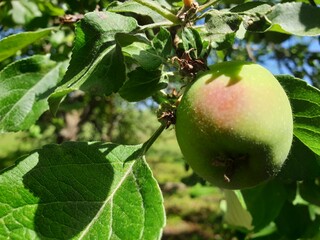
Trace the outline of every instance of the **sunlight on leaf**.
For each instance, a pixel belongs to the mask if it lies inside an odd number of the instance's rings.
[[[36,55],[32,57],[23,59],[13,63],[5,68],[0,73],[0,132],[15,131],[28,129],[38,119],[42,113],[48,109],[47,98],[52,92],[59,81],[62,77],[63,72],[66,67],[66,63],[57,63],[49,59],[49,56]]]
[[[293,111],[294,119],[294,135],[310,149],[315,153],[320,156],[320,94],[319,90],[309,85],[305,81],[293,77],[288,75],[278,75],[277,78],[286,91],[291,103]]]
[[[49,28],[45,29],[42,29],[37,31],[29,32],[24,32],[13,35],[11,35],[5,38],[0,41],[0,50],[1,48],[0,55],[0,61],[1,61],[9,57],[14,55],[18,50],[22,49],[36,41],[41,38],[50,34],[55,28]]]
[[[309,4],[298,2],[289,2],[291,3],[276,4],[273,8],[272,12],[267,15],[267,18],[271,21],[272,25],[269,31],[275,31],[292,34],[300,36],[315,36],[320,35],[320,9]]]
[[[0,226],[0,238],[19,239],[41,239],[45,238],[66,239],[160,239],[165,220],[162,195],[158,186],[144,158],[140,155],[141,145],[131,146],[117,145],[112,143],[90,142],[92,143],[71,142],[60,145],[48,145],[19,161],[17,165],[3,172],[0,178],[0,215],[3,222]]]

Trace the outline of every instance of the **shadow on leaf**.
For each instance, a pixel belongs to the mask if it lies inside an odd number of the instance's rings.
[[[40,238],[69,239],[89,230],[91,224],[103,209],[104,204],[108,198],[109,192],[114,180],[114,172],[113,167],[110,163],[110,157],[112,160],[112,151],[118,145],[107,143],[89,143],[69,142],[61,145],[49,145],[38,151],[39,156],[39,160],[36,166],[23,177],[23,182],[26,188],[39,198],[38,206],[34,220],[35,230]]]

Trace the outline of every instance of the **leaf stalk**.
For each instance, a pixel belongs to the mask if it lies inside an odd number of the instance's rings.
[[[165,124],[161,124],[161,125],[151,137],[143,144],[142,149],[142,155],[145,155],[146,153],[156,140],[166,128],[166,125]]]

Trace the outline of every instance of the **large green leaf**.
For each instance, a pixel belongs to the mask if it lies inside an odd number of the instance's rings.
[[[50,96],[49,101],[50,109],[54,114],[57,110],[61,101],[65,96],[67,94],[73,91],[80,89],[86,91],[94,92],[94,94],[101,95],[109,95],[119,90],[125,80],[126,76],[125,71],[125,66],[123,60],[123,56],[120,47],[113,45],[101,52],[99,59],[97,59],[97,63],[92,66],[83,76],[75,81],[75,79],[65,83],[57,88],[55,92]]]
[[[320,92],[319,90],[309,85],[304,81],[293,77],[288,75],[283,75],[281,76],[277,76],[277,78],[286,91],[291,103],[293,109],[294,121],[294,135],[309,148],[315,153],[320,156]]]
[[[47,99],[61,78],[66,67],[64,63],[57,63],[49,59],[49,56],[35,56],[15,62],[8,66],[0,72],[0,132],[17,131],[27,129],[39,118],[42,113],[48,109]]]
[[[284,205],[275,221],[277,226],[278,230],[283,237],[287,237],[287,239],[310,239],[319,231],[320,223],[320,217],[316,215],[315,219],[312,219],[310,214],[309,207],[310,206],[298,204],[294,205],[287,201]]]
[[[73,85],[87,75],[94,71],[90,68],[96,68],[104,57],[106,50],[111,46],[114,41],[114,37],[117,32],[129,32],[135,29],[137,26],[136,20],[130,17],[125,17],[114,13],[106,12],[92,12],[85,15],[84,19],[79,22],[76,27],[76,37],[71,61],[66,75],[62,83],[69,83],[69,85]]]
[[[6,170],[0,177],[0,215],[1,219],[0,230],[0,238],[5,239],[123,239],[159,239],[164,225],[164,214],[163,201],[160,190],[144,158],[140,155],[141,145],[133,146],[128,146],[97,142],[88,143],[74,142],[69,142],[61,145],[48,145],[19,161],[16,166]]]
[[[48,28],[46,29],[42,29],[37,31],[29,32],[24,32],[13,35],[11,35],[5,38],[0,41],[0,50],[1,48],[0,55],[0,61],[1,61],[9,57],[14,55],[17,51],[31,44],[41,38],[51,33],[51,31],[55,29],[56,28]]]
[[[295,187],[289,187],[285,185],[277,179],[275,179],[250,189],[242,190],[242,194],[246,204],[248,210],[251,214],[253,219],[252,223],[254,227],[255,231],[257,231],[270,224],[278,215],[282,207],[290,195],[290,191],[293,192],[293,196],[295,193]]]
[[[320,8],[311,5],[299,2],[288,2],[290,3],[277,4],[273,7],[272,11],[266,17],[271,21],[272,25],[269,30],[292,34],[302,36],[315,36],[320,35]]]
[[[294,137],[292,146],[288,158],[285,162],[278,177],[286,181],[298,181],[312,179],[316,177],[320,176],[320,158],[300,141],[298,138]]]
[[[122,54],[119,48],[115,45],[115,41],[114,37],[117,32],[129,32],[133,30],[137,27],[137,23],[135,19],[130,17],[126,17],[115,13],[107,12],[92,12],[87,14],[76,26],[76,37],[72,56],[68,70],[60,86],[57,90],[50,98],[50,109],[55,112],[60,102],[67,93],[79,89],[96,91],[97,94],[104,94],[108,95],[119,90],[125,80],[125,67]]]

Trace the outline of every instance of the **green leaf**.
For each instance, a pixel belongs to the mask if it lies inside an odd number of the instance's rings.
[[[205,18],[205,22],[206,32],[203,33],[204,37],[210,42],[212,47],[218,49],[222,49],[230,47],[233,44],[235,36],[235,32],[239,29],[242,19],[238,14],[223,12],[216,10],[212,10],[208,12]]]
[[[195,50],[190,52],[195,54],[195,58],[199,58],[201,54],[203,46],[202,45],[202,41],[199,32],[192,28],[184,28],[181,34],[182,41],[183,47],[186,52],[192,49]]]
[[[173,45],[171,35],[169,31],[164,28],[160,27],[160,29],[156,36],[152,39],[152,45],[159,55],[163,57],[164,58],[168,58],[172,56],[173,52]]]
[[[151,96],[158,91],[166,87],[168,85],[164,82],[160,82],[161,78],[161,70],[151,71],[147,71],[139,67],[133,71],[128,74],[128,79],[122,87],[118,93],[125,99],[132,102],[137,101],[143,100]]]
[[[16,166],[6,170],[0,177],[0,214],[2,221],[0,228],[0,238],[7,239],[155,239],[160,239],[165,220],[162,195],[159,188],[144,158],[140,156],[141,145],[133,146],[128,146],[97,142],[88,143],[74,142],[68,142],[61,145],[48,145],[19,161]]]
[[[303,180],[312,179],[320,175],[320,158],[315,155],[312,151],[301,142],[298,138],[294,137],[292,146],[288,158],[285,162],[279,174],[279,178],[290,181],[299,181]]]
[[[309,85],[304,81],[293,77],[288,75],[283,75],[281,76],[276,76],[279,81],[286,91],[291,103],[293,111],[294,119],[294,135],[298,138],[309,148],[315,153],[320,156],[320,114],[320,91],[316,88]]]
[[[279,240],[281,239],[281,235],[278,232],[276,226],[274,222],[267,226],[263,229],[257,232],[255,232],[251,235],[251,239],[254,240],[275,240],[275,239]],[[284,238],[283,240],[285,240]]]
[[[120,47],[117,45],[113,45],[105,50],[101,55],[101,59],[98,60],[99,64],[92,66],[90,70],[75,84],[71,87],[79,86],[79,88],[85,91],[90,91],[96,94],[101,95],[109,95],[117,91],[122,85],[125,79],[125,67],[122,53]]]
[[[1,48],[0,55],[0,61],[1,61],[9,57],[14,55],[18,50],[22,49],[36,41],[41,38],[50,34],[52,30],[57,29],[55,28],[45,28],[47,29],[42,29],[37,31],[31,32],[24,32],[13,35],[11,35],[5,38],[0,41],[0,50]]]
[[[127,57],[131,58],[143,68],[146,70],[151,71],[158,69],[164,60],[157,52],[153,47],[149,41],[143,36],[139,35],[135,35],[120,33],[116,35],[117,42],[121,46],[123,54]]]
[[[38,6],[41,11],[41,12],[45,12],[47,14],[51,16],[61,16],[65,14],[65,12],[62,6],[56,5],[56,4],[52,2],[45,1],[43,2],[37,2]]]
[[[309,4],[298,2],[291,2],[289,3],[277,4],[273,7],[272,12],[267,15],[267,18],[271,21],[272,25],[269,31],[275,31],[279,32],[292,34],[300,36],[315,36],[320,35],[320,9]]]
[[[250,213],[247,210],[240,191],[224,190],[225,198],[226,198],[227,210],[224,219],[229,225],[247,230],[251,230],[253,229],[252,222],[252,217]]]
[[[113,45],[100,53],[100,57],[82,77],[76,81],[72,80],[65,83],[57,88],[55,92],[50,96],[49,101],[51,111],[55,114],[59,106],[61,101],[65,96],[67,94],[73,91],[80,89],[84,91],[88,91],[93,92],[97,95],[109,95],[119,90],[126,78],[125,73],[125,65],[123,60],[123,56],[120,47],[117,45]]]
[[[79,81],[91,71],[98,65],[105,54],[106,50],[112,46],[114,42],[114,37],[117,32],[129,32],[135,29],[137,26],[136,20],[130,17],[125,17],[114,13],[106,12],[92,12],[85,15],[83,19],[76,25],[76,37],[74,45],[73,53],[69,68],[65,77],[63,83],[69,82],[73,85],[75,82]]]
[[[151,0],[133,0],[136,2],[148,8],[149,8],[149,10],[146,10],[146,12],[149,12],[151,8],[151,10],[152,10],[156,12],[163,17],[173,23],[179,24],[180,22],[179,18],[164,6],[164,5],[168,5],[170,4],[166,3],[165,4],[166,0],[155,0],[157,1]],[[135,11],[140,12],[142,11],[140,10],[136,10],[137,6],[135,6]],[[168,21],[165,22],[168,23]]]
[[[0,132],[25,130],[35,123],[42,113],[48,109],[47,97],[50,95],[61,78],[65,68],[66,67],[64,63],[57,63],[49,59],[49,56],[36,56],[38,55],[15,62],[8,66],[0,72]]]
[[[320,218],[318,215],[313,221],[311,218],[308,206],[299,204],[295,205],[289,202],[286,202],[279,215],[275,220],[278,230],[282,236],[286,236],[289,239],[308,239],[314,236],[318,232],[320,220]]]
[[[166,19],[156,12],[149,8],[134,1],[130,0],[122,3],[120,2],[115,2],[108,7],[108,11],[120,13],[134,13],[139,15],[148,16],[154,21],[152,22],[162,22],[166,21]]]
[[[92,12],[87,14],[76,26],[76,37],[71,61],[66,74],[60,86],[54,94],[49,98],[51,111],[55,113],[59,105],[65,94],[79,89],[97,91],[96,93],[109,95],[113,92],[117,92],[125,80],[125,67],[122,54],[119,48],[115,44],[114,37],[117,32],[129,32],[133,30],[137,27],[137,23],[134,18],[122,16],[114,13],[106,12]]]
[[[295,195],[295,189],[296,188],[292,189],[276,179],[274,179],[256,187],[249,189],[243,190],[241,191],[248,210],[251,214],[253,219],[252,223],[254,227],[255,232],[260,230],[270,224],[278,215],[282,207],[288,198],[289,193],[290,189]]]
[[[246,0],[222,0],[223,3],[230,4],[240,4],[244,2]]]
[[[230,12],[241,13],[249,15],[264,15],[270,12],[272,8],[271,5],[268,4],[264,2],[245,2],[247,3],[240,4],[230,9]]]
[[[230,10],[230,12],[241,13],[241,14],[243,21],[243,25],[246,30],[256,32],[263,32],[270,28],[270,22],[266,19],[265,15],[270,12],[271,12],[272,6],[263,2],[248,2],[243,4],[238,5]]]

